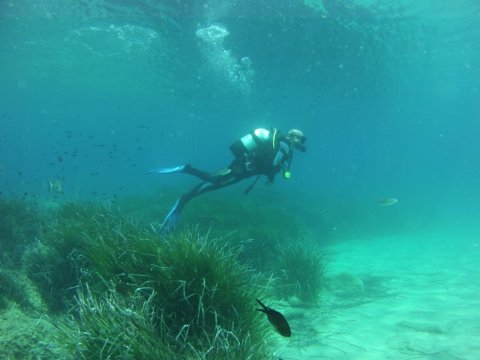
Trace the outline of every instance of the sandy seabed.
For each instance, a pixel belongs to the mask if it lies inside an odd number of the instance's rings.
[[[456,359],[469,360],[480,360],[480,234],[422,234],[385,237],[381,238],[343,241],[328,247],[327,252],[331,258],[327,272],[336,279],[344,279],[344,285],[333,289],[318,309],[302,309],[303,317],[291,316],[292,335],[291,339],[280,339],[277,354],[282,360],[305,359],[370,360],[405,359],[450,360]],[[299,310],[284,308],[287,316]]]

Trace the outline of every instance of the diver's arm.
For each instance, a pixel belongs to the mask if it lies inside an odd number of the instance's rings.
[[[289,145],[285,142],[281,141],[279,145],[280,145],[279,149],[275,155],[272,166],[276,167],[280,165],[288,159],[288,156],[290,149]]]
[[[268,179],[267,183],[270,184],[274,182],[275,176],[277,172],[278,174],[279,169],[284,166],[285,162],[288,161],[290,148],[288,144],[282,141],[281,140],[280,145],[280,146],[276,153],[274,158],[272,164],[273,169],[277,169],[275,172],[268,175]]]

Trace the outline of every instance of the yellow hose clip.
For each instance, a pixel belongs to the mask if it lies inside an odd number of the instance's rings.
[[[276,138],[278,130],[275,127],[273,130],[272,144],[272,148],[275,148]]]

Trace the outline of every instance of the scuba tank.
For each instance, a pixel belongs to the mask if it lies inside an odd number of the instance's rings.
[[[239,158],[251,155],[255,153],[258,149],[258,147],[268,143],[270,137],[271,131],[263,128],[258,128],[248,133],[248,134],[237,140],[230,146],[230,149],[235,156]],[[274,148],[274,144],[272,140],[272,148]]]
[[[247,171],[253,171],[258,165],[259,158],[257,157],[270,148],[273,150],[275,147],[275,140],[273,139],[270,146],[270,139],[272,132],[269,130],[263,128],[259,128],[250,132],[241,138],[235,141],[230,147],[230,149],[236,158],[244,159],[245,167]]]

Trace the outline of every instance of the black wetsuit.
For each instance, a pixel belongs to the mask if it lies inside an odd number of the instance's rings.
[[[244,154],[241,156],[236,156],[227,169],[212,173],[206,172],[187,165],[184,172],[200,178],[203,182],[194,187],[192,190],[180,197],[176,210],[177,213],[181,212],[183,208],[191,199],[204,193],[222,188],[236,183],[250,177],[263,175],[267,176],[269,184],[273,182],[276,174],[282,170],[288,170],[292,159],[293,148],[289,141],[284,136],[279,136],[274,145],[269,141],[259,145],[258,149],[252,154]]]

